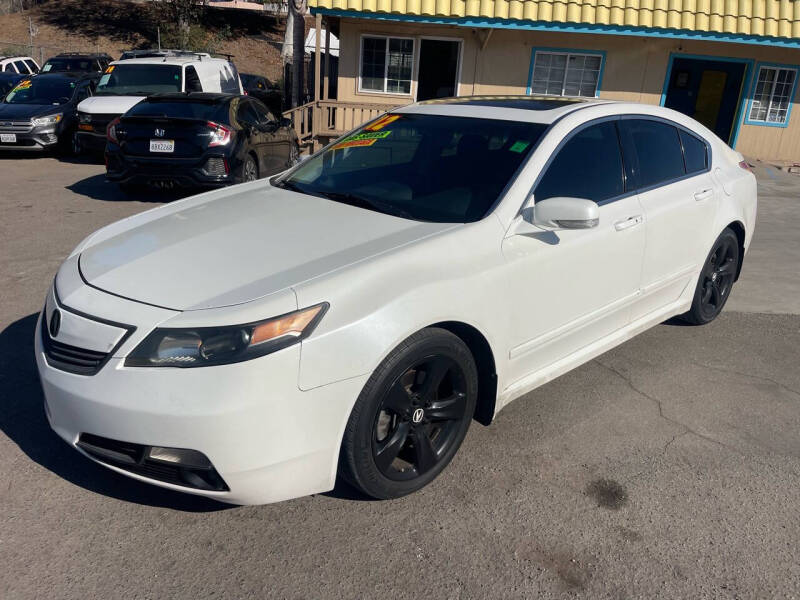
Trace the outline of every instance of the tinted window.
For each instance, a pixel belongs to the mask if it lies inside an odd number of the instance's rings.
[[[4,68],[4,72],[8,72],[15,73],[16,71],[14,67],[12,62],[8,62],[5,66]]]
[[[16,67],[18,72],[24,74],[30,73],[27,67],[23,61],[19,60],[14,62],[15,67]]]
[[[583,198],[599,202],[624,193],[623,166],[616,126],[613,122],[605,122],[585,128],[570,138],[558,152],[538,184],[534,192],[535,200],[542,200],[557,196]]]
[[[57,105],[69,102],[73,95],[76,85],[74,81],[58,78],[54,79],[38,76],[22,80],[6,97],[5,102],[13,104]]]
[[[209,120],[223,124],[228,124],[228,103],[206,102],[200,101],[162,100],[152,99],[138,103],[128,111],[127,116],[146,117],[174,117],[193,118]]]
[[[327,147],[322,153],[304,162],[279,184],[300,192],[319,196],[369,209],[419,220],[456,223],[475,221],[485,216],[538,141],[547,126],[533,123],[422,114],[389,114],[364,126],[347,137]]]
[[[679,135],[683,145],[685,165],[687,173],[694,173],[704,171],[708,168],[708,156],[706,144],[699,139],[685,131],[681,130]]]
[[[203,92],[201,81],[197,73],[195,68],[192,66],[188,66],[185,71],[185,92]]]
[[[261,123],[266,123],[274,121],[274,119],[268,110],[261,103],[256,101],[252,103],[258,116],[258,121]]]
[[[152,94],[182,91],[181,66],[158,64],[118,64],[110,66],[100,79],[97,86],[97,95],[139,95],[146,96]]]
[[[252,103],[250,102],[243,102],[240,106],[237,112],[237,119],[238,121],[252,125],[256,125],[259,121],[258,115]]]
[[[629,132],[638,157],[639,172],[638,177],[638,183],[640,188],[648,187],[681,177],[685,174],[682,152],[677,127],[658,121],[641,119],[632,119],[623,121]]]
[[[28,67],[31,72],[32,73],[36,73],[38,72],[38,68],[32,60],[28,59],[23,60]]]

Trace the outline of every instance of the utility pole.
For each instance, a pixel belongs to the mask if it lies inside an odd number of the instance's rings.
[[[305,26],[304,15],[307,7],[306,0],[289,0],[289,8],[292,19],[292,97],[291,104],[292,108],[299,106],[302,102],[302,95],[304,87],[304,65],[305,51],[304,47],[305,37]]]

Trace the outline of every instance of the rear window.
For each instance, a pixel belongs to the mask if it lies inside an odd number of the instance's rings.
[[[54,58],[48,60],[42,69],[42,72],[88,72],[96,70],[96,64],[94,60],[87,58]]]
[[[109,66],[98,82],[95,95],[138,95],[145,96],[159,93],[182,92],[182,70],[180,66],[159,64],[119,64]]]
[[[228,103],[217,103],[182,101],[146,101],[137,104],[128,111],[127,116],[202,119],[224,124],[228,124]]]

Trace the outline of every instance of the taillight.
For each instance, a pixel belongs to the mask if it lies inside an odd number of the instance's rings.
[[[214,122],[208,121],[207,126],[211,129],[209,147],[223,146],[229,143],[231,136],[231,130],[228,128]]]
[[[116,131],[116,127],[120,122],[120,117],[117,117],[109,123],[106,133],[108,141],[109,141],[115,144],[119,144]]]
[[[753,165],[751,165],[746,161],[742,161],[740,162],[739,163],[739,167],[748,171],[752,172],[753,170]]]

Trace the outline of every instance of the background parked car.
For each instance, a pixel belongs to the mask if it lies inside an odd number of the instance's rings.
[[[26,75],[31,74],[35,74],[39,72],[39,66],[33,58],[26,56],[0,56],[0,72],[15,73]]]
[[[176,92],[219,92],[233,94],[243,94],[238,73],[233,63],[226,59],[214,58],[205,53],[173,52],[163,56],[115,61],[110,64],[98,82],[95,96],[78,106],[79,118],[78,138],[83,149],[101,151],[105,148],[107,127],[110,122],[125,113],[133,106],[149,95]]]
[[[259,75],[245,73],[241,73],[240,75],[243,86],[247,94],[256,98],[263,102],[274,115],[280,115],[283,110],[283,94],[281,89],[266,78]]]
[[[269,176],[284,170],[298,161],[299,151],[296,135],[288,120],[277,120],[259,100],[243,95],[196,93],[184,94],[175,93],[148,97],[109,125],[106,154],[107,178],[119,182],[122,188],[130,190],[141,184],[164,188],[181,187],[219,187]]]
[[[93,72],[102,73],[113,59],[108,54],[102,53],[63,53],[52,57],[47,60],[41,69],[41,73],[58,72],[77,72],[88,73]]]
[[[6,94],[22,80],[26,76],[15,73],[8,72],[0,72],[0,102],[4,98]]]
[[[75,152],[74,135],[77,125],[77,104],[89,96],[99,76],[95,74],[69,73],[53,73],[24,77],[6,96],[0,106],[0,149],[28,150],[37,151],[57,148],[66,152]]]

